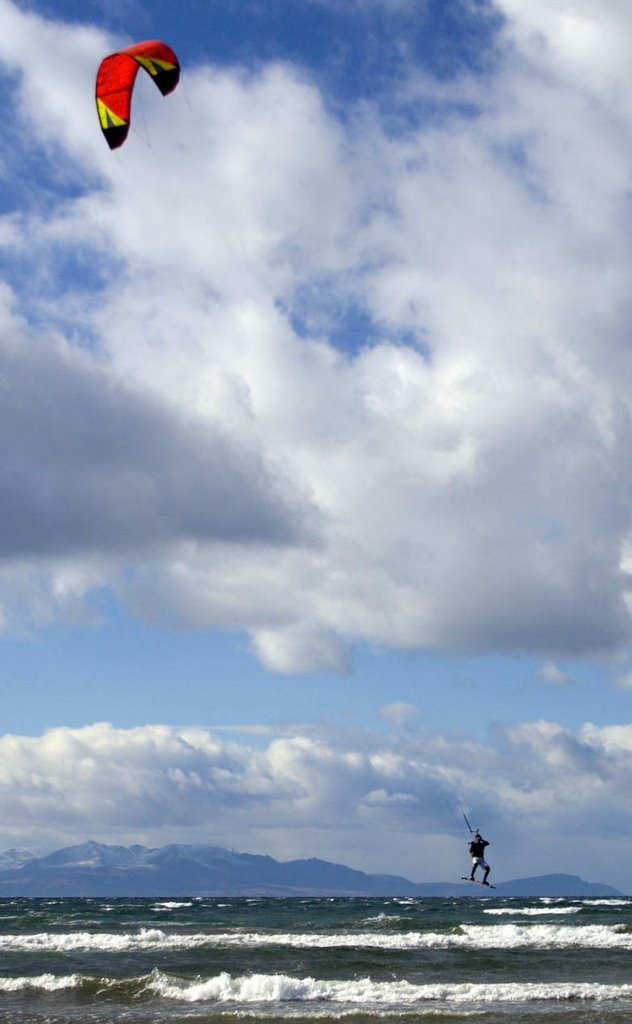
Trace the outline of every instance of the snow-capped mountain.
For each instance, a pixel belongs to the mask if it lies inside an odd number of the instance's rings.
[[[10,850],[0,856],[0,896],[253,896],[448,896],[489,894],[489,890],[458,882],[414,883],[400,876],[369,874],[341,865],[314,858],[280,862],[269,856],[242,853],[219,846],[198,844],[171,844],[160,848],[111,846],[91,841],[61,849],[43,857],[36,857],[25,850]],[[586,882],[576,876],[557,874],[497,883],[496,896],[616,896],[621,894],[608,885]]]

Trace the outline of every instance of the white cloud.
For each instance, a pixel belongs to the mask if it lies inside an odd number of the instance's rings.
[[[616,688],[624,690],[632,690],[632,672],[626,672],[621,675],[617,676],[614,680],[614,684]]]
[[[630,530],[629,209],[629,34],[623,5],[522,6],[503,0],[505,49],[487,78],[434,84],[421,75],[378,111],[365,104],[338,123],[301,70],[275,64],[257,71],[184,68],[185,88],[164,99],[148,86],[143,95],[145,138],[133,134],[120,154],[111,154],[99,136],[92,100],[94,66],[111,41],[93,30],[60,28],[1,0],[0,62],[13,73],[24,146],[5,155],[8,171],[38,145],[54,156],[59,188],[45,208],[24,192],[22,208],[0,220],[0,234],[14,260],[6,269],[22,319],[2,311],[2,356],[14,400],[3,408],[3,437],[14,437],[14,470],[5,444],[1,500],[13,511],[0,530],[0,597],[5,625],[64,612],[57,581],[74,579],[72,615],[93,586],[108,586],[144,619],[199,628],[244,628],[265,665],[283,672],[344,668],[355,638],[403,649],[529,650],[545,657],[612,651],[629,640],[630,627],[621,557]],[[352,350],[332,343],[350,310],[362,313],[372,344],[354,336]],[[441,116],[414,115],[416,99],[432,100]],[[63,35],[63,62],[51,56]]]
[[[629,40],[621,28],[629,12],[626,0],[612,0],[605,6],[597,0],[538,0],[526,5],[517,0],[497,0],[497,6],[509,20],[509,32],[528,55],[588,94],[595,92],[597,97],[615,105],[619,111],[631,105],[629,87],[632,81],[629,59]]]
[[[7,324],[0,346],[4,396],[0,410],[0,459],[4,517],[0,541],[0,555],[6,559],[41,554],[63,555],[83,550],[105,552],[112,547],[139,550],[190,538],[219,538],[238,542],[287,540],[293,531],[290,493],[268,471],[256,437],[228,437],[218,424],[158,400],[155,395],[132,392],[83,353],[50,336],[35,344],[17,322],[13,330]]]
[[[161,844],[173,841],[201,841],[279,857],[319,856],[368,870],[402,873],[416,880],[447,880],[460,874],[468,837],[460,807],[491,841],[490,860],[499,879],[564,870],[631,889],[630,873],[620,855],[621,844],[629,840],[632,781],[632,726],[584,726],[574,733],[553,722],[541,721],[511,725],[482,744],[467,736],[365,733],[354,738],[289,728],[275,736],[260,735],[256,743],[223,739],[219,730],[151,725],[127,730],[102,723],[79,729],[55,728],[36,738],[7,735],[0,738],[0,844],[47,849],[93,837],[106,842]]]
[[[572,677],[553,661],[547,661],[539,667],[536,674],[544,682],[553,686],[562,687],[567,685],[573,681]]]
[[[383,706],[379,710],[379,714],[382,719],[396,729],[404,729],[413,726],[420,713],[419,709],[416,705],[402,701],[396,701]]]

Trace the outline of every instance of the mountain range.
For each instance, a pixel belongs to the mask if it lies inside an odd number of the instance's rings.
[[[240,896],[337,896],[341,897],[384,896],[434,897],[496,894],[501,897],[615,897],[623,894],[607,884],[587,882],[575,875],[553,874],[498,883],[495,890],[460,882],[414,883],[403,877],[385,874],[371,874],[315,858],[282,862],[268,856],[237,852],[220,846],[172,844],[158,848],[112,846],[90,841],[38,857],[23,849],[13,849],[0,854],[0,897],[47,897]]]

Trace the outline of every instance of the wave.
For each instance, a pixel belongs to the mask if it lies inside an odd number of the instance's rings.
[[[373,924],[382,925],[387,925],[396,924],[401,921],[407,919],[401,916],[382,912],[376,915],[368,917],[362,922],[364,926]]]
[[[626,906],[630,906],[630,898],[615,898],[610,898],[594,899],[596,898],[581,900],[582,904],[589,906],[607,906],[611,907]]]
[[[156,973],[146,987],[164,998],[192,1002],[248,1003],[323,1002],[367,1007],[379,1005],[386,1007],[412,1005],[426,1002],[479,1004],[543,1001],[632,1001],[632,984],[612,985],[585,982],[569,983],[465,983],[415,984],[405,981],[377,982],[367,978],[343,981],[293,978],[285,975],[255,975],[236,977],[223,973],[206,981],[184,982]]]
[[[82,977],[77,974],[65,976],[56,976],[49,973],[31,977],[0,978],[0,992],[4,993],[31,990],[40,990],[52,992],[78,988],[82,985]]]
[[[77,975],[57,976],[49,974],[0,980],[0,994],[27,990],[49,992],[84,989],[97,998],[117,994],[123,998],[146,997],[190,1003],[239,1004],[243,1005],[308,1003],[344,1005],[358,1009],[408,1007],[421,1004],[482,1004],[579,1001],[592,1002],[632,1002],[632,986],[584,982],[434,983],[416,984],[406,981],[374,981],[370,977],[350,980],[324,980],[311,977],[297,978],[280,974],[255,974],[247,976],[232,976],[225,972],[211,978],[190,980],[174,977],[157,970],[148,975],[124,980]]]
[[[166,901],[162,902],[159,902],[152,906],[151,910],[158,912],[170,911],[176,909],[189,908],[193,905],[192,901],[181,902],[175,901]]]
[[[533,907],[517,908],[513,907],[499,908],[486,908],[482,910],[484,914],[501,916],[502,915],[537,916],[568,915],[572,915],[581,912],[582,906],[572,906],[570,907]]]
[[[0,950],[13,952],[18,951],[35,953],[44,952],[54,952],[58,953],[79,951],[122,952],[141,950],[192,948],[203,945],[214,945],[217,938],[207,933],[189,934],[169,934],[158,928],[144,928],[134,932],[91,932],[81,931],[65,933],[48,932],[18,935],[8,934],[0,937]]]
[[[47,932],[31,934],[8,934],[0,937],[0,951],[45,952],[71,953],[77,951],[119,952],[145,950],[179,950],[206,947],[234,947],[249,948],[276,947],[307,949],[345,948],[399,950],[457,948],[482,949],[507,949],[588,948],[632,950],[632,931],[622,924],[579,925],[515,923],[503,923],[496,925],[462,925],[447,931],[411,931],[397,935],[372,931],[335,933],[322,932],[294,933],[252,932],[167,932],[158,928],[144,928],[134,932]]]

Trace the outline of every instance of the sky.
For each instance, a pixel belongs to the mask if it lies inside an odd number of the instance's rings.
[[[284,859],[313,856],[422,881],[453,881],[467,868],[467,820],[484,831],[496,881],[562,871],[632,891],[632,575],[632,216],[632,42],[625,0],[245,0],[0,0],[0,78],[4,94],[0,186],[0,849],[19,846],[38,854],[88,839],[125,845],[206,842]],[[95,116],[94,79],[103,56],[152,37],[170,44],[182,64],[180,86],[165,98],[142,71],[136,82],[129,138],[110,152]]]

